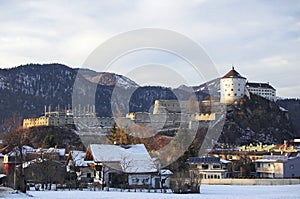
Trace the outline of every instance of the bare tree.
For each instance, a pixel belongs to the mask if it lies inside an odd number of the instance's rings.
[[[128,172],[134,172],[136,171],[132,170],[133,166],[133,159],[131,159],[129,155],[125,154],[121,154],[121,158],[120,163],[122,169],[123,175],[124,173],[123,182],[123,188],[125,188],[126,181],[128,180]]]

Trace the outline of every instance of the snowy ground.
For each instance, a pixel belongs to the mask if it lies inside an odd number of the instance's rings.
[[[242,199],[246,198],[265,199],[295,199],[300,198],[300,185],[260,186],[249,186],[227,185],[201,185],[201,194],[186,194],[158,193],[137,192],[99,191],[33,191],[29,191],[27,195],[21,194],[11,193],[11,191],[5,191],[1,190],[0,194],[0,198],[30,198],[30,197],[42,199],[54,198],[57,199],[68,199],[66,198],[77,199],[87,198],[90,199],[115,199],[119,198],[126,199],[152,199],[150,198],[163,199],[179,198],[188,199],[200,198],[203,199],[213,199],[217,198],[226,199]]]

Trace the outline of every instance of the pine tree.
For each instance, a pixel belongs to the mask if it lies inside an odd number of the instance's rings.
[[[127,133],[120,128],[118,128],[116,124],[115,122],[110,130],[111,134],[111,135],[108,136],[108,138],[112,143],[120,145],[126,145],[131,144],[130,141],[129,135],[127,135]]]

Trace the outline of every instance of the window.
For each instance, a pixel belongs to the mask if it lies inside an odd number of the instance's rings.
[[[230,93],[226,94],[229,96],[230,96]]]
[[[91,178],[91,173],[87,173],[87,178]]]
[[[208,164],[202,164],[202,169],[208,169]]]
[[[216,168],[220,168],[220,164],[213,164],[213,168],[216,169]]]

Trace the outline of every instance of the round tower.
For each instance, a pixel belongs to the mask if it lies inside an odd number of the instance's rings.
[[[246,78],[241,76],[234,68],[233,66],[231,71],[230,71],[224,76],[220,79],[220,102],[226,104],[230,104],[239,99],[243,98],[245,94],[246,82]]]

